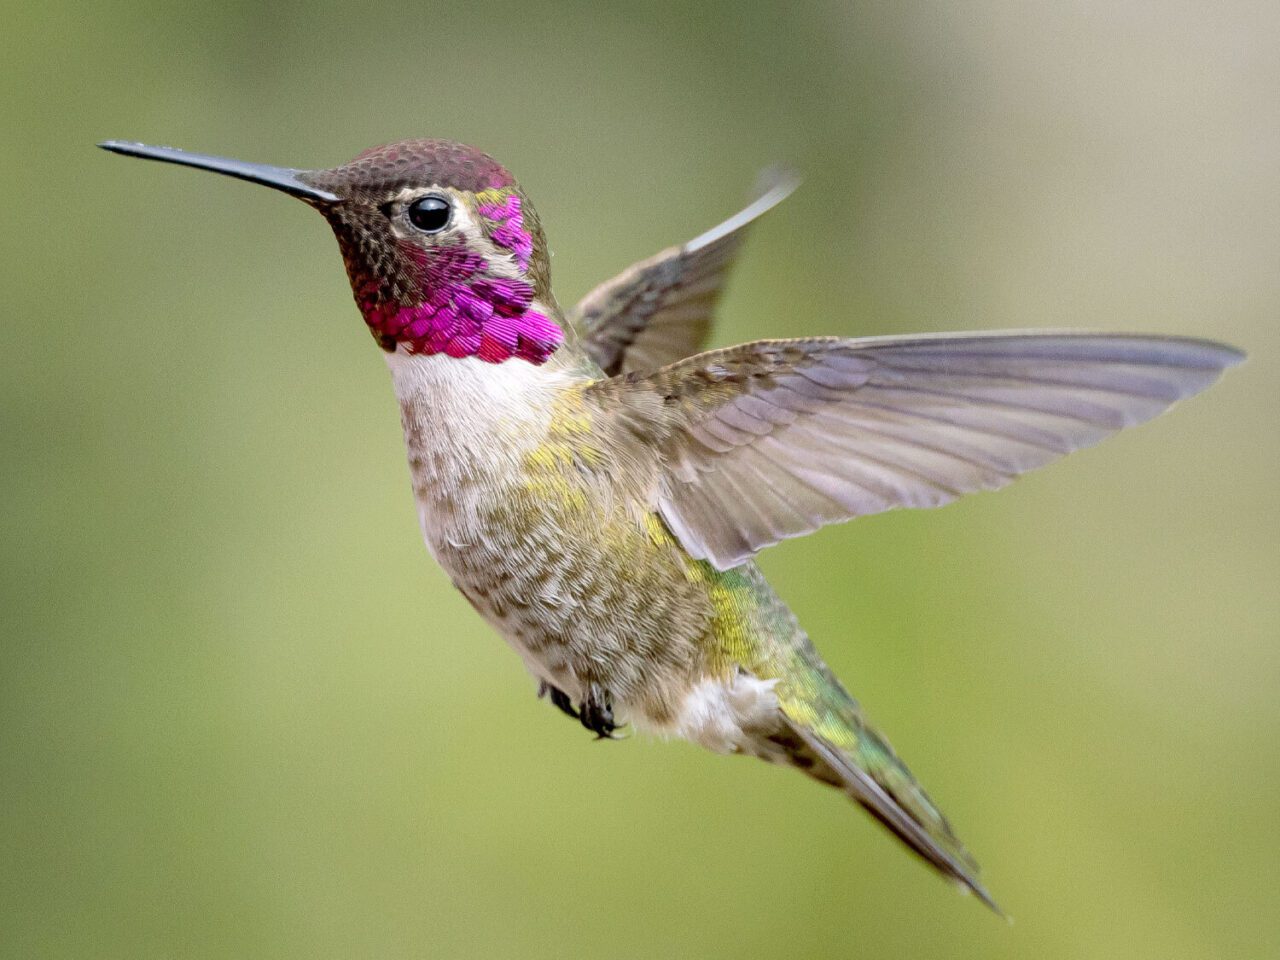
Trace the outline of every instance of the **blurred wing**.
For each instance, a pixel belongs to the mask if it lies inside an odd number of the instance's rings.
[[[570,313],[570,321],[584,333],[583,346],[595,362],[610,376],[633,371],[651,371],[699,352],[705,346],[716,302],[750,223],[792,193],[798,182],[789,176],[774,173],[758,198],[731,218],[683,246],[672,247],[630,268],[591,291]]]
[[[899,507],[935,507],[970,491],[1000,488],[1020,474],[1158,414],[1178,400],[1201,391],[1244,356],[1227,345],[1187,338],[1063,333],[990,333],[890,338],[760,341],[691,358],[644,377],[601,381],[591,389],[628,396],[645,423],[643,442],[657,447],[662,466],[652,497],[667,524],[690,553],[724,570],[744,562],[765,546],[813,531],[822,525]]]

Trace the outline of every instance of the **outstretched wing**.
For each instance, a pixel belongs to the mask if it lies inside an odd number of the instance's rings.
[[[1176,401],[1203,390],[1244,355],[1227,345],[1189,338],[1068,333],[989,333],[906,337],[762,341],[692,357],[644,377],[615,378],[595,383],[589,390],[622,402],[628,433],[657,450],[659,461],[650,498],[686,550],[724,570],[740,564],[764,547],[828,524],[897,507],[935,507],[970,491],[1000,488],[1018,475],[1157,415]]]
[[[788,175],[774,173],[757,199],[731,218],[684,245],[669,248],[637,264],[591,291],[570,313],[570,321],[584,333],[583,348],[608,375],[639,371],[649,372],[704,349],[714,310],[729,270],[745,236],[747,225],[792,193],[798,181]]]

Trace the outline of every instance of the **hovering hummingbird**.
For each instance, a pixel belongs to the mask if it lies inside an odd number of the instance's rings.
[[[387,361],[398,401],[421,528],[429,549],[470,603],[516,650],[553,704],[602,738],[624,725],[794,767],[848,794],[935,868],[999,912],[949,823],[830,670],[751,559],[769,545],[833,523],[898,507],[936,507],[970,491],[1002,487],[1018,475],[1156,414],[1205,388],[1244,356],[1228,345],[1192,338],[1071,332],[1001,332],[859,338],[818,337],[761,341],[701,353],[723,283],[750,224],[792,192],[794,182],[780,177],[739,213],[705,233],[633,266],[564,311],[552,291],[546,240],[530,199],[500,163],[470,146],[419,138],[377,147],[336,168],[311,171],[280,168],[119,141],[100,144],[109,151],[201,168],[273,187],[303,200],[325,216],[337,237],[359,310]]]

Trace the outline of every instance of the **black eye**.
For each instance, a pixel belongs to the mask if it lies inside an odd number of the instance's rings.
[[[413,226],[426,233],[435,233],[444,229],[449,224],[451,209],[450,204],[440,196],[425,196],[413,202],[408,209],[408,217]]]

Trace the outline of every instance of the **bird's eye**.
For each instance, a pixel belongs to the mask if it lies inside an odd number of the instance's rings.
[[[430,195],[421,198],[413,202],[408,208],[408,218],[414,227],[426,233],[437,233],[444,229],[449,223],[451,211],[451,207],[448,201],[441,197]]]

